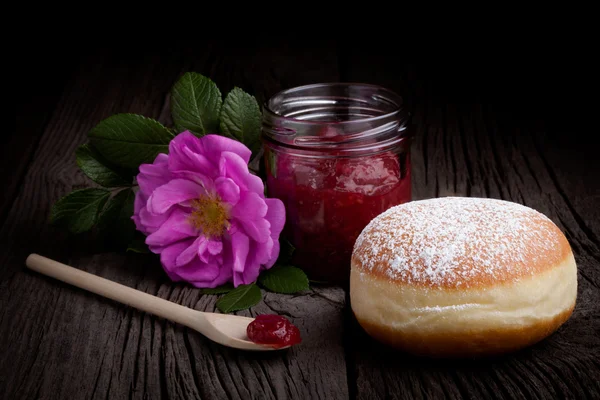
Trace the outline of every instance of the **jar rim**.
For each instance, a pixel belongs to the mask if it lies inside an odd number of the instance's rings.
[[[316,125],[333,125],[340,126],[364,123],[375,122],[397,116],[403,111],[404,102],[402,96],[390,89],[380,85],[356,82],[323,82],[311,84],[303,85],[281,90],[270,97],[264,104],[263,111],[271,117],[297,124]],[[378,115],[344,121],[316,121],[290,117],[277,112],[272,109],[275,100],[284,96],[304,91],[326,87],[342,87],[369,88],[389,95],[384,99],[395,105],[394,110]]]

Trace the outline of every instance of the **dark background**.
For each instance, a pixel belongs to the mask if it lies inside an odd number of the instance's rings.
[[[58,95],[71,75],[82,67],[90,56],[110,54],[113,58],[106,68],[131,68],[160,59],[162,63],[183,66],[198,58],[209,48],[218,49],[223,58],[213,71],[206,71],[226,92],[233,83],[243,87],[261,87],[252,70],[260,65],[268,74],[276,75],[278,66],[268,64],[268,58],[279,53],[278,59],[297,64],[298,74],[281,86],[314,83],[310,76],[317,76],[323,63],[330,64],[333,58],[339,63],[339,81],[360,80],[366,83],[382,84],[401,93],[410,106],[418,95],[426,91],[429,97],[459,104],[485,104],[507,113],[516,120],[543,121],[549,125],[548,134],[558,139],[567,133],[581,139],[589,139],[596,130],[593,121],[598,104],[597,67],[591,44],[583,37],[550,37],[492,40],[457,41],[427,52],[420,49],[414,52],[398,43],[366,43],[337,40],[268,40],[263,44],[197,40],[194,45],[166,44],[147,45],[93,42],[85,46],[72,40],[55,41],[43,38],[16,57],[18,81],[16,85],[18,130],[21,135],[31,130],[24,128],[22,119],[44,110]],[[262,101],[268,89],[262,93],[253,93]],[[236,69],[237,77],[227,76]],[[296,59],[298,54],[306,55],[300,60]],[[330,59],[322,60],[324,52]],[[247,77],[242,71],[248,69]],[[267,59],[255,60],[261,56]]]

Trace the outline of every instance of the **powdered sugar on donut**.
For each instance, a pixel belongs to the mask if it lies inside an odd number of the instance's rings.
[[[359,236],[354,246],[353,263],[366,272],[370,271],[392,280],[419,285],[451,287],[469,287],[501,282],[531,275],[561,261],[568,246],[563,234],[549,218],[535,210],[516,203],[495,199],[456,197],[446,197],[411,202],[391,208],[371,221]]]

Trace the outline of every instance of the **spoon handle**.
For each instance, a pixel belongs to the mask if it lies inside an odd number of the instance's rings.
[[[134,307],[138,309],[173,321],[198,330],[204,321],[202,313],[192,309],[140,291],[103,278],[66,265],[37,254],[30,254],[26,260],[27,267],[40,273],[108,298]]]

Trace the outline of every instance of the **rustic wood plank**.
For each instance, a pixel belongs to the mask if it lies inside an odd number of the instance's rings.
[[[346,71],[346,79],[384,84],[401,93],[406,92],[412,104],[415,139],[413,147],[413,187],[415,199],[457,195],[500,198],[524,204],[545,213],[564,231],[573,248],[579,268],[578,302],[571,319],[552,336],[538,344],[515,354],[484,360],[438,361],[413,357],[377,344],[353,321],[352,336],[349,340],[355,367],[351,374],[357,386],[350,390],[359,398],[371,399],[380,398],[474,398],[600,398],[600,339],[597,334],[600,330],[600,248],[598,238],[599,223],[597,201],[599,187],[597,166],[589,170],[590,163],[580,163],[581,147],[570,144],[571,152],[565,151],[565,145],[552,141],[561,134],[574,140],[581,136],[571,129],[557,134],[551,132],[552,126],[541,124],[523,111],[526,103],[516,104],[517,112],[505,112],[506,105],[498,106],[504,99],[482,98],[472,86],[465,86],[465,91],[473,90],[471,95],[443,93],[447,88],[438,88],[429,80],[414,79],[413,68],[399,66],[397,59],[360,52],[359,56],[345,55],[352,67]],[[375,71],[368,66],[374,64],[388,66]]]
[[[5,249],[0,256],[0,352],[2,356],[0,390],[8,398],[320,398],[347,398],[346,366],[342,338],[346,294],[339,288],[316,288],[301,296],[266,294],[263,302],[249,311],[239,312],[245,315],[274,312],[286,315],[301,329],[304,341],[298,348],[270,355],[239,352],[224,348],[187,329],[25,270],[23,264],[27,253],[37,252],[146,292],[201,310],[214,311],[215,296],[201,296],[196,289],[169,281],[154,258],[137,255],[106,253],[89,256],[96,250],[87,237],[71,238],[59,229],[45,224],[51,204],[72,188],[89,184],[75,167],[73,156],[75,148],[85,140],[85,133],[98,121],[117,112],[134,112],[168,121],[167,92],[182,71],[193,70],[209,75],[225,90],[236,85],[265,98],[285,86],[311,81],[337,79],[337,63],[335,52],[295,49],[273,55],[266,50],[234,49],[224,52],[208,46],[183,52],[166,51],[162,54],[116,54],[108,51],[94,54],[82,64],[79,73],[64,93],[47,127],[16,199],[0,232],[0,241]],[[300,65],[313,65],[312,72],[302,76],[290,56],[298,54]]]

